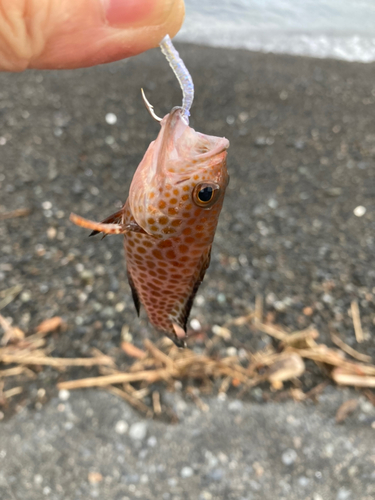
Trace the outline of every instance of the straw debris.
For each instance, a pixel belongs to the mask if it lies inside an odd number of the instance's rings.
[[[33,377],[37,367],[50,366],[61,371],[73,366],[97,367],[100,375],[59,382],[56,388],[70,390],[91,387],[100,387],[125,400],[139,411],[148,416],[166,415],[175,420],[176,416],[163,404],[160,384],[172,390],[177,383],[202,411],[207,411],[207,406],[199,395],[209,393],[216,389],[217,393],[224,394],[230,390],[237,390],[239,396],[258,384],[270,384],[273,391],[281,390],[287,381],[295,382],[292,387],[280,393],[299,401],[316,398],[324,389],[330,380],[339,385],[349,385],[366,388],[375,388],[375,365],[370,363],[370,357],[356,351],[332,333],[332,340],[338,348],[331,348],[318,342],[319,332],[313,327],[290,333],[278,325],[272,323],[272,318],[268,315],[267,320],[263,320],[263,299],[258,295],[254,309],[244,316],[231,319],[223,325],[214,327],[214,337],[206,342],[206,349],[198,353],[189,348],[180,350],[168,339],[163,339],[156,344],[149,340],[145,340],[143,350],[132,343],[130,334],[121,343],[118,355],[131,357],[127,370],[119,370],[113,358],[95,350],[91,351],[91,357],[70,359],[53,357],[48,350],[46,337],[49,333],[63,329],[65,325],[60,317],[51,318],[41,323],[34,334],[26,335],[0,315],[0,324],[4,332],[0,354],[0,382],[18,376]],[[219,356],[217,349],[218,343],[236,344],[231,329],[233,325],[249,326],[254,335],[258,331],[269,335],[275,339],[274,346],[269,345],[262,352],[252,352],[243,346],[239,349],[232,347],[225,349],[227,354]],[[304,394],[299,380],[306,370],[306,362],[314,362],[328,379]],[[21,392],[21,386],[1,391],[1,399],[13,397]],[[344,413],[351,410],[345,407],[338,415],[337,421],[342,421]]]

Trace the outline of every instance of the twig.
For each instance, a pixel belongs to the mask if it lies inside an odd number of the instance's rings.
[[[151,354],[154,358],[160,361],[170,370],[174,371],[175,369],[175,364],[173,360],[154,345],[150,340],[146,339],[145,338],[144,344],[146,348]]]
[[[346,401],[338,408],[338,409],[336,413],[336,418],[335,416],[336,423],[340,423],[344,422],[349,415],[355,411],[357,407],[359,402],[358,399],[350,399]]]
[[[9,399],[14,396],[22,393],[23,392],[23,388],[19,386],[20,387],[16,387],[3,392],[3,394],[2,394],[4,398]]]
[[[196,388],[192,387],[188,387],[186,392],[190,395],[197,407],[202,411],[206,413],[209,411],[209,405],[208,405],[202,401],[202,400],[198,395],[196,391]]]
[[[56,367],[58,368],[72,366],[82,366],[109,365],[113,365],[114,363],[113,359],[108,356],[89,358],[58,358],[48,357],[41,351],[40,353],[28,354],[0,354],[0,361],[7,364],[14,363],[25,365],[40,365]]]
[[[259,322],[257,319],[254,319],[254,326],[259,330],[279,340],[284,340],[288,337],[287,333],[271,325],[268,325],[264,323]]]
[[[4,297],[2,301],[0,303],[0,310],[4,308],[12,302],[18,295],[22,290],[23,289],[23,285],[17,285],[15,286],[7,289],[1,292],[1,297]]]
[[[59,389],[66,389],[68,390],[89,387],[101,387],[109,385],[127,382],[144,381],[151,383],[161,380],[168,380],[171,376],[170,370],[164,369],[160,369],[158,370],[149,370],[130,373],[123,373],[98,377],[92,377],[76,380],[62,382],[57,385]]]
[[[24,373],[25,368],[23,367],[25,366],[17,366],[15,367],[3,370],[0,370],[0,378],[3,378],[12,376],[16,376],[21,374]]]
[[[355,299],[351,303],[351,311],[353,323],[356,339],[358,343],[362,343],[364,341],[364,337],[361,322],[360,313],[358,303]]]
[[[368,387],[375,388],[375,376],[369,376],[357,375],[350,372],[347,372],[341,368],[335,368],[332,372],[332,377],[335,382],[340,385],[350,385],[360,387]]]
[[[318,338],[319,337],[319,333],[316,329],[312,328],[307,328],[307,329],[299,331],[289,334],[285,337],[283,342],[285,345],[289,345],[294,346],[301,343],[309,343],[308,341],[314,340]],[[309,347],[312,347],[315,343],[311,344],[313,345],[309,345]]]
[[[160,394],[158,391],[154,391],[152,394],[152,401],[155,415],[156,414],[160,414],[162,411],[160,401]]]
[[[341,349],[349,355],[354,358],[362,362],[366,363],[370,363],[372,358],[371,357],[371,356],[360,353],[348,345],[334,333],[331,333],[331,338],[333,342],[334,343]]]
[[[31,212],[32,211],[28,208],[21,208],[8,212],[0,213],[0,220],[3,220],[15,218],[28,216]]]
[[[143,402],[124,391],[118,388],[111,386],[107,386],[109,387],[104,387],[107,391],[123,399],[133,406],[135,408],[143,413],[145,413],[147,417],[152,417],[152,412],[150,408],[146,405]]]

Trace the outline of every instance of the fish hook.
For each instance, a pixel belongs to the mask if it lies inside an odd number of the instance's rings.
[[[156,121],[160,122],[163,119],[159,117],[158,117],[154,111],[154,109],[150,102],[147,99],[144,92],[143,88],[141,88],[141,92],[144,103],[149,113]]]
[[[169,35],[166,35],[159,44],[162,52],[166,58],[174,73],[180,85],[183,94],[182,109],[182,114],[185,121],[189,124],[190,109],[192,105],[194,97],[194,86],[192,78],[178,52],[173,45]],[[160,122],[161,118],[156,115],[151,104],[150,104],[145,95],[143,89],[141,89],[143,101],[144,101],[146,108],[150,114],[155,120]]]

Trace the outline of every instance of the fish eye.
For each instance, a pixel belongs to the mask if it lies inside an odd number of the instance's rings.
[[[195,204],[203,208],[208,208],[212,206],[216,201],[218,197],[220,191],[220,187],[214,183],[201,183],[196,185],[193,192],[193,200]]]
[[[198,193],[199,202],[200,200],[202,203],[206,203],[210,202],[213,196],[214,192],[213,188],[210,186],[209,186],[202,188]]]

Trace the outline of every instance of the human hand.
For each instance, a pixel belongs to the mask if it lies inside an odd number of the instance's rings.
[[[110,62],[135,55],[156,46],[167,33],[172,37],[177,33],[183,21],[184,13],[184,0],[0,0],[0,71],[21,71],[28,68],[45,69],[68,69],[91,66]]]

